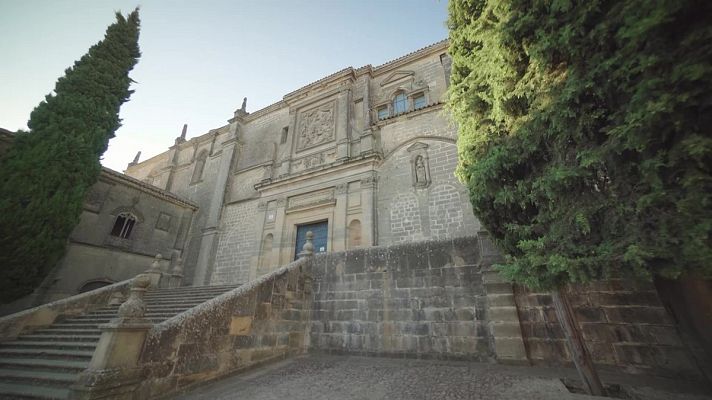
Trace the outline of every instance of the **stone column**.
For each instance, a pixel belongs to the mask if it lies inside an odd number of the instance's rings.
[[[333,247],[332,252],[345,251],[347,247],[347,200],[348,184],[344,183],[335,186],[335,196],[336,202],[334,212],[334,220],[332,223],[333,241],[332,245]]]
[[[375,200],[376,176],[371,176],[366,178],[361,179],[361,204],[363,221],[362,222],[362,245],[365,247],[373,246],[377,244],[375,213]]]
[[[351,89],[347,89],[340,92],[337,99],[336,135],[337,146],[336,157],[337,160],[345,160],[349,158],[349,153],[350,109],[349,105],[351,96]]]
[[[209,283],[209,269],[214,259],[217,243],[219,231],[218,232],[219,217],[222,210],[227,182],[237,141],[234,133],[231,138],[222,143],[222,153],[214,194],[210,203],[206,220],[205,227],[202,232],[200,247],[193,284],[195,286],[201,286]]]
[[[283,252],[282,246],[292,245],[285,228],[286,206],[287,202],[287,198],[281,198],[276,201],[276,206],[273,245],[273,250],[272,261],[278,265],[286,264],[282,258],[283,253],[288,255],[284,256],[287,262],[291,261],[291,249]]]
[[[143,379],[143,371],[139,366],[139,360],[147,333],[152,326],[151,322],[144,318],[146,307],[143,298],[145,292],[151,284],[151,278],[145,274],[141,274],[132,280],[129,299],[120,306],[117,318],[106,324],[100,325],[102,333],[88,368],[80,374],[77,381],[71,388],[69,399],[124,399],[133,398],[133,392]]]

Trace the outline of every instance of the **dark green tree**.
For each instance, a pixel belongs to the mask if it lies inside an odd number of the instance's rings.
[[[460,127],[458,145],[460,161],[457,174],[469,189],[474,211],[507,257],[500,270],[513,280],[538,289],[559,289],[569,283],[616,277],[650,280],[655,275],[674,279],[690,273],[712,272],[712,3],[704,1],[592,0],[581,2],[562,0],[451,0],[449,7],[450,50],[453,60],[448,105]]]
[[[16,133],[13,145],[0,161],[0,301],[5,303],[32,292],[62,256],[69,236],[78,221],[86,192],[97,180],[101,170],[100,159],[114,133],[120,127],[119,108],[131,95],[129,73],[137,62],[140,55],[138,43],[140,21],[137,9],[125,17],[117,12],[117,22],[108,27],[104,39],[96,44],[57,81],[53,94],[49,94],[32,112],[28,124],[29,131]]]

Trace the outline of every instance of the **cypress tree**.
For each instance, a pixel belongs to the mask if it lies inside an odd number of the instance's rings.
[[[453,60],[448,106],[459,125],[459,178],[468,186],[473,210],[506,255],[506,262],[498,267],[505,275],[532,288],[554,290],[555,302],[567,283],[619,277],[647,280],[657,276],[675,279],[687,274],[710,274],[712,264],[712,2],[684,0],[662,2],[642,0],[573,2],[566,0],[451,0],[449,6],[450,50]]]
[[[97,180],[101,170],[100,159],[114,133],[120,127],[119,108],[131,95],[129,73],[137,62],[140,55],[138,40],[140,23],[137,9],[125,17],[117,12],[116,22],[107,28],[104,39],[96,44],[57,81],[55,88],[32,112],[28,124],[29,131],[16,133],[13,145],[0,161],[0,277],[0,302],[8,302],[32,292],[63,255],[68,237],[79,220],[86,192]]]

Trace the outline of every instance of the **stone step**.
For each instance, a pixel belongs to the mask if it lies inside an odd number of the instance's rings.
[[[67,399],[69,395],[69,388],[63,388],[51,387],[32,385],[25,385],[4,383],[0,382],[0,399],[21,399],[25,398],[34,399]]]
[[[33,358],[2,358],[0,361],[0,368],[11,369],[25,369],[40,370],[59,371],[79,373],[87,368],[89,364],[89,360],[64,360]]]
[[[221,289],[213,290],[205,289],[203,290],[177,291],[152,291],[146,292],[145,296],[185,296],[187,297],[205,295],[212,295],[224,293],[235,289]]]
[[[147,304],[154,304],[176,302],[182,302],[191,303],[202,302],[217,297],[224,293],[219,293],[213,295],[187,296],[182,296],[178,295],[174,296],[149,296],[143,297]]]
[[[40,384],[45,383],[47,384],[68,387],[77,380],[77,373],[40,371],[32,370],[10,369],[0,368],[0,381],[5,382],[21,383],[24,382],[34,384]]]
[[[16,341],[61,341],[84,342],[96,342],[100,339],[100,334],[90,335],[80,335],[66,334],[38,333],[34,333],[29,335],[23,335],[18,337]]]
[[[90,361],[95,349],[87,350],[76,350],[54,349],[30,348],[0,348],[0,359],[25,357],[58,360],[74,360],[79,361],[81,360]]]
[[[70,323],[61,322],[50,325],[52,328],[65,329],[85,329],[98,330],[99,323],[89,323],[85,322],[81,323]]]
[[[80,317],[73,317],[69,319],[61,320],[60,324],[67,324],[74,325],[81,324],[79,325],[87,324],[91,324],[98,325],[110,322],[111,318],[102,318]]]
[[[55,328],[54,326],[50,326],[50,327],[33,331],[33,334],[37,334],[62,335],[101,335],[101,330],[97,329],[86,329],[78,328],[80,329],[62,328]]]
[[[40,349],[63,350],[84,350],[93,351],[96,347],[96,342],[62,341],[20,341],[15,341],[0,343],[0,351],[3,351],[7,349]]]
[[[198,291],[207,290],[223,290],[227,291],[238,287],[240,285],[210,285],[206,286],[186,286],[175,288],[167,288],[149,289],[148,293],[151,293],[162,292],[160,293],[169,292]]]

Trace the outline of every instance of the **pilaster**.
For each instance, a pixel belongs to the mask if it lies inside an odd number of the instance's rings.
[[[332,243],[334,252],[342,251],[346,250],[347,244],[346,246],[347,214],[348,184],[344,183],[335,186],[335,198],[336,202],[334,212],[334,218],[332,230],[333,234],[333,239]]]
[[[198,286],[206,284],[209,277],[209,268],[212,263],[217,243],[219,217],[222,210],[227,182],[237,141],[236,138],[237,122],[234,121],[235,127],[231,129],[234,132],[231,138],[222,143],[222,154],[218,173],[216,181],[216,189],[210,203],[205,225],[201,239],[200,247],[193,285]]]
[[[373,246],[377,244],[376,230],[376,216],[374,206],[375,202],[374,195],[375,197],[376,180],[376,176],[370,176],[361,180],[361,198],[363,222],[362,229],[362,245],[365,247]]]

